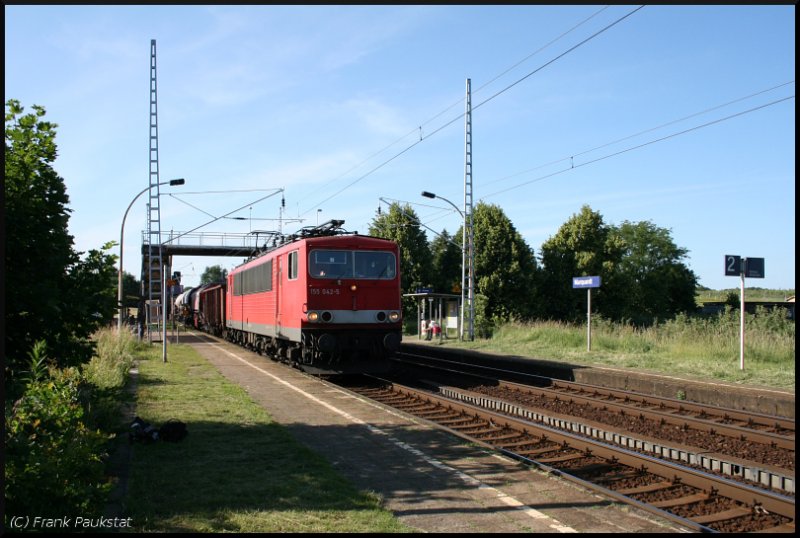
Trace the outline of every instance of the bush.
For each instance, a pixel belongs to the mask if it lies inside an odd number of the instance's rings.
[[[111,485],[105,477],[104,468],[105,449],[109,436],[87,425],[83,400],[86,393],[85,379],[77,368],[56,369],[51,367],[45,374],[40,367],[44,359],[44,348],[40,343],[30,355],[32,368],[23,396],[5,410],[5,479],[6,525],[10,516],[29,515],[57,518],[67,514],[100,513]]]

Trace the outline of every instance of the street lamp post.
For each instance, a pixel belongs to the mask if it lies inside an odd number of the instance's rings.
[[[125,222],[129,211],[138,198],[151,188],[147,187],[137,194],[130,203],[123,217],[122,222],[120,236],[120,250],[118,276],[118,304],[119,310],[118,329],[121,333],[124,307],[123,302],[123,262],[124,230]],[[171,186],[183,185],[186,179],[180,178],[158,183],[158,185],[164,185],[168,184]]]
[[[465,289],[464,282],[469,277],[469,282],[468,287],[470,291],[474,289],[473,281],[474,276],[470,265],[469,273],[467,273],[467,257],[469,253],[467,251],[466,231],[468,223],[465,212],[461,211],[453,202],[443,197],[427,191],[422,191],[421,196],[433,199],[438,198],[450,204],[461,216],[463,221],[464,239],[462,239],[462,268],[461,291],[461,308],[460,333],[460,338],[464,341],[465,303]],[[470,325],[474,321],[473,299],[470,295]],[[472,324],[468,331],[470,340],[474,337]]]

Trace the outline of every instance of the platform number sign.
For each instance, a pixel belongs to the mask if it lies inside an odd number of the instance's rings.
[[[744,258],[734,255],[725,255],[725,276],[742,276],[749,278],[764,278],[764,258]]]
[[[733,255],[725,255],[725,276],[740,276],[741,280],[740,307],[740,369],[744,370],[745,330],[745,278],[764,278],[764,258],[750,258]]]
[[[725,255],[725,276],[739,276],[741,273],[741,257],[733,255]]]

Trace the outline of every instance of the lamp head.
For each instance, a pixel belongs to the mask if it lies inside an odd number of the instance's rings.
[[[185,180],[184,178],[180,178],[178,179],[174,179],[169,181],[169,185],[172,186],[182,185],[185,184]]]
[[[430,198],[432,199],[436,198],[436,195],[433,193],[426,191],[424,191],[420,194],[424,197]]]

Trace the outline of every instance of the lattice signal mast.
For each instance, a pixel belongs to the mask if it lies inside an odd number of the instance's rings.
[[[157,92],[156,39],[151,39],[150,69],[150,125],[149,166],[149,200],[147,206],[148,217],[147,222],[148,259],[146,264],[148,273],[148,296],[151,305],[162,298],[162,272],[163,268],[162,261],[160,226],[160,199],[158,147]]]
[[[465,137],[465,170],[464,193],[464,213],[463,244],[467,248],[463,248],[462,271],[462,312],[461,339],[464,340],[466,330],[469,340],[474,340],[474,248],[473,215],[472,168],[472,117],[471,94],[471,79],[466,79]]]

